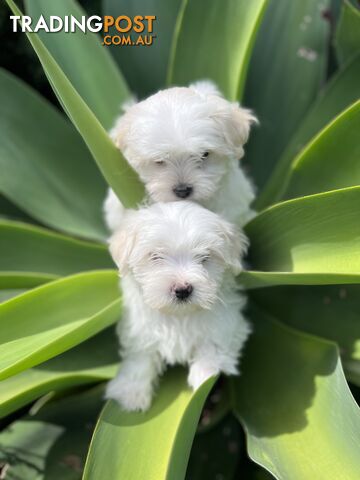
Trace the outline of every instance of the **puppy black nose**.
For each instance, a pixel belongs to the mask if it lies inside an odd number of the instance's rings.
[[[176,287],[174,291],[175,295],[177,299],[182,301],[187,299],[191,294],[193,290],[193,287],[190,285],[185,285],[187,286]]]
[[[184,199],[190,196],[193,191],[193,187],[190,186],[185,184],[179,184],[173,188],[173,191],[177,197]]]

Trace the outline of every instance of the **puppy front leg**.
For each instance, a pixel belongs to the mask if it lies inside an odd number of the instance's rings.
[[[118,374],[108,385],[106,391],[105,398],[115,400],[121,405],[124,410],[131,411],[145,411],[150,407],[154,389],[158,376],[162,370],[162,363],[157,354],[148,354],[138,353],[125,357],[122,362]]]
[[[198,388],[208,379],[213,376],[223,373],[230,375],[238,374],[237,365],[237,358],[232,355],[220,350],[213,345],[208,345],[202,347],[196,354],[193,360],[190,364],[190,368],[188,378],[188,384],[194,391]]]

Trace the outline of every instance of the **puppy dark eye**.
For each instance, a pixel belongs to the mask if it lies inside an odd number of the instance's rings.
[[[155,161],[155,164],[158,166],[163,166],[165,165],[165,161],[163,160],[159,160]]]
[[[151,261],[155,262],[158,261],[163,260],[163,256],[157,253],[150,253],[149,256]]]
[[[203,255],[202,255],[198,257],[199,263],[204,264],[207,262],[210,256],[207,254]]]
[[[204,160],[209,156],[209,152],[208,151],[204,152],[201,156],[202,160]]]

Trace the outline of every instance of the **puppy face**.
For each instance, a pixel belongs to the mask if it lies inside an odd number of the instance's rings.
[[[139,284],[145,301],[151,308],[167,313],[181,313],[198,309],[210,309],[218,297],[224,273],[228,268],[237,273],[241,271],[241,258],[247,246],[246,238],[236,233],[234,227],[215,214],[191,202],[171,202],[151,205],[151,207],[127,214],[122,228],[110,239],[110,251],[122,274],[125,275],[130,272]]]
[[[126,113],[121,117],[111,133],[112,138],[143,181],[151,198],[156,202],[166,202],[187,199],[201,203],[216,195],[221,181],[229,167],[229,162],[237,161],[244,155],[243,146],[247,140],[251,123],[256,119],[248,110],[242,109],[238,104],[227,102],[210,82],[202,82],[186,88],[172,88],[162,91],[127,109]]]

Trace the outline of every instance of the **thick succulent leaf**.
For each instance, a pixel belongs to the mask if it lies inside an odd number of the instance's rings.
[[[251,300],[263,310],[290,326],[295,328],[336,342],[339,346],[343,361],[356,363],[360,364],[360,325],[359,321],[360,303],[360,285],[337,286],[319,286],[315,287],[299,286],[286,286],[279,288],[261,289],[251,292]],[[357,383],[360,384],[360,375],[357,373]]]
[[[77,240],[51,232],[45,229],[22,223],[0,220],[0,288],[21,288],[24,280],[24,287],[34,286],[44,281],[54,279],[60,276],[72,274],[83,271],[109,268],[113,268],[113,263],[105,247],[87,242]]]
[[[195,437],[190,456],[189,463],[186,474],[186,480],[234,480],[236,468],[239,461],[239,451],[242,444],[242,436],[240,426],[235,418],[231,415],[227,415],[222,421],[213,428],[203,433],[198,433]]]
[[[190,82],[207,78],[216,82],[226,97],[232,101],[242,97],[248,64],[256,34],[266,5],[266,0],[229,0],[225,2],[201,0],[183,0],[183,6],[178,18],[174,39],[173,50],[169,65],[168,80],[170,84],[186,85]]]
[[[356,185],[360,185],[360,168],[359,164],[360,152],[359,134],[360,130],[360,101],[358,101],[338,116],[313,139],[311,143],[306,146],[295,159],[289,172],[289,178],[284,184],[284,198],[292,198]]]
[[[271,0],[260,27],[251,59],[245,94],[245,104],[254,110],[260,121],[260,128],[254,129],[246,149],[245,161],[253,178],[259,187],[263,187],[284,148],[316,97],[324,79],[326,71],[329,29],[329,24],[324,15],[324,11],[328,8],[329,0],[306,0],[299,2],[290,2],[286,0]]]
[[[4,70],[0,70],[0,186],[0,191],[16,205],[39,221],[60,230],[73,234],[97,239],[104,238],[106,231],[103,223],[101,205],[105,195],[105,185],[80,137],[75,130],[56,109],[21,81]]]
[[[84,472],[84,480],[98,480],[98,478],[143,480],[145,474],[147,479],[166,480],[183,480],[197,424],[205,399],[214,383],[214,379],[210,379],[205,383],[194,393],[187,387],[185,371],[177,369],[171,369],[161,380],[153,405],[147,413],[129,413],[122,411],[116,402],[112,401],[107,403],[99,419],[90,448]]]
[[[107,380],[113,377],[118,367],[117,348],[117,340],[112,327],[66,352],[30,369],[13,376],[1,382],[0,395],[0,418],[6,416],[43,395],[68,388]]]
[[[360,205],[360,187],[352,187],[286,201],[276,205],[264,211],[248,224],[246,230],[250,239],[251,265],[256,270],[270,272],[291,272],[297,274],[325,274],[358,275],[360,271],[360,224],[358,220]]]
[[[80,480],[92,429],[102,405],[102,389],[97,388],[90,391],[59,400],[45,405],[37,412],[13,422],[0,435],[0,464],[7,465],[11,468],[7,469],[6,480]]]
[[[240,274],[238,278],[239,283],[247,289],[252,289],[266,287],[286,285],[327,285],[356,284],[360,283],[360,273],[347,274],[345,273],[335,273],[331,272],[323,273],[309,272],[307,273],[288,272],[259,271],[249,270]]]
[[[126,15],[132,18],[137,15],[155,15],[154,28],[153,35],[156,36],[151,47],[142,46],[128,47],[123,47],[114,45],[109,47],[121,70],[134,91],[141,97],[153,92],[163,87],[166,82],[166,73],[173,33],[178,12],[181,4],[181,0],[134,0],[124,3],[117,0],[103,0],[103,14],[115,17],[122,15]],[[120,35],[117,31],[113,30],[111,35]]]
[[[342,7],[340,18],[337,28],[335,38],[335,44],[338,60],[342,63],[346,62],[354,55],[360,52],[360,12],[359,7],[354,5],[349,0],[344,0]]]
[[[144,187],[136,173],[129,165],[110,139],[107,133],[88,106],[75,89],[36,33],[26,33],[28,38],[37,55],[52,86],[70,118],[80,133],[92,154],[106,180],[111,186],[121,200],[125,207],[132,207],[142,200],[144,195]],[[15,15],[21,16],[21,12],[12,0],[5,0]],[[86,175],[85,170],[82,177]]]
[[[78,30],[74,33],[59,32],[55,34],[39,31],[40,38],[72,84],[105,128],[108,129],[112,126],[115,119],[119,114],[120,106],[129,96],[128,88],[108,49],[101,45],[100,37],[96,34],[91,32],[84,33]],[[41,14],[48,20],[50,16],[58,16],[64,18],[67,14],[79,19],[86,14],[74,0],[62,0],[58,2],[53,2],[46,0],[26,0],[26,11],[32,17],[34,25]]]
[[[287,177],[292,162],[295,157],[310,140],[336,116],[360,98],[360,84],[358,80],[360,76],[360,55],[345,65],[341,71],[335,75],[325,88],[291,139],[287,147],[278,162],[265,188],[260,194],[256,202],[257,209],[261,209],[269,205],[280,198],[282,193],[282,186],[284,181]]]
[[[115,271],[100,271],[80,274],[65,278],[37,288],[1,304],[0,308],[1,322],[0,349],[0,379],[6,378],[47,360],[71,348],[89,338],[118,320],[120,316],[120,295],[118,289],[117,275]]]
[[[353,398],[345,380],[337,349],[334,344],[292,330],[258,314],[254,314],[254,332],[247,346],[242,365],[242,375],[233,382],[234,407],[245,428],[250,457],[271,472],[279,480],[308,480],[312,478],[331,480],[342,478],[349,480],[357,480],[360,467],[360,458],[358,454],[358,447],[360,440],[360,411]]]
[[[2,271],[0,274],[0,292],[8,290],[10,291],[15,290],[32,288],[57,279],[58,275],[46,273],[26,272],[20,272]],[[11,293],[9,298],[11,298]]]

